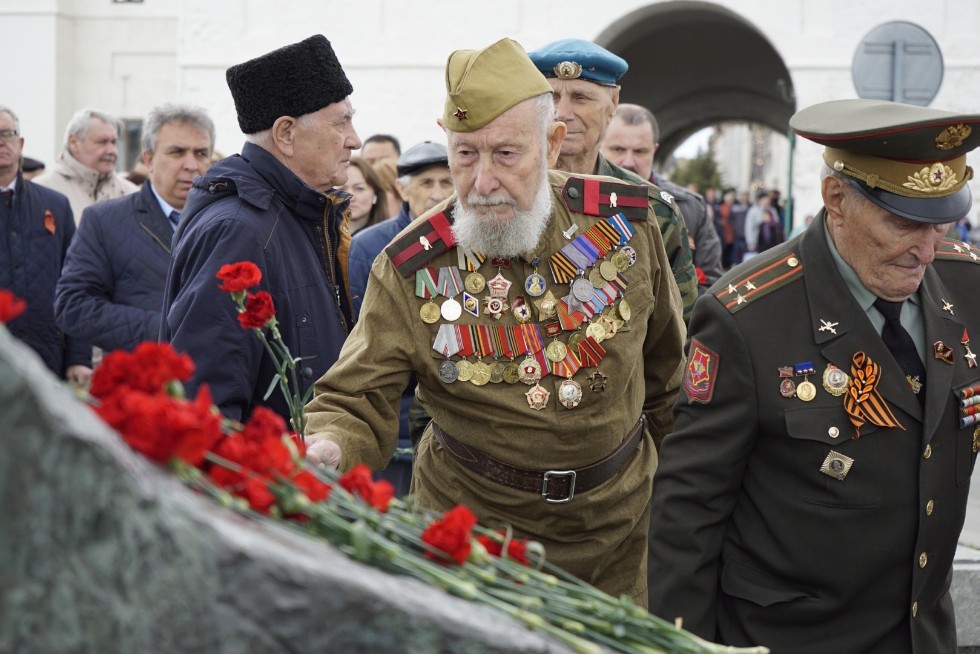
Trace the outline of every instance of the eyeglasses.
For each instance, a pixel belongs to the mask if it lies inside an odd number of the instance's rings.
[[[16,139],[19,135],[17,130],[9,129],[4,130],[0,130],[0,140],[5,141],[12,141]]]

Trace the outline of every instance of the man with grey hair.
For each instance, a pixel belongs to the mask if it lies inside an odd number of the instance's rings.
[[[153,109],[144,121],[142,133],[142,160],[150,174],[139,193],[92,205],[85,210],[57,287],[55,310],[58,323],[65,332],[104,350],[132,349],[141,342],[159,339],[163,293],[171,252],[171,242],[194,179],[207,171],[213,149],[214,124],[205,111],[196,107],[168,104]]]
[[[541,541],[550,561],[613,595],[627,594],[645,605],[648,509],[657,457],[654,441],[671,430],[670,410],[681,378],[684,329],[679,295],[664,248],[655,212],[672,210],[664,200],[649,195],[649,186],[553,170],[566,129],[555,117],[551,88],[518,43],[505,38],[482,50],[460,50],[450,55],[446,70],[447,100],[440,123],[447,133],[449,165],[456,193],[411,223],[374,261],[358,322],[335,365],[316,383],[314,399],[307,405],[308,460],[346,470],[361,462],[378,469],[386,464],[397,444],[399,396],[414,372],[418,378],[417,394],[432,418],[417,447],[412,488],[416,505],[441,512],[464,503],[489,527],[513,526],[515,535]]]
[[[53,311],[55,288],[66,254],[75,232],[75,225],[67,198],[61,194],[26,180],[20,170],[24,139],[20,134],[19,120],[12,109],[0,105],[0,226],[0,288],[8,290],[27,303],[24,313],[6,322],[9,331],[38,353],[52,373],[77,385],[85,385],[91,374],[91,347],[66,336],[56,326]]]
[[[659,126],[652,112],[641,105],[623,103],[617,107],[606,131],[601,146],[602,153],[612,164],[633,172],[671,194],[680,208],[686,224],[694,263],[699,272],[699,284],[703,292],[723,274],[721,256],[721,241],[715,227],[706,202],[703,197],[669,181],[665,177],[656,175],[653,169],[654,157],[659,146]]]
[[[264,404],[289,422],[291,406],[280,393],[267,394],[271,382],[279,373],[279,364],[252,331],[241,329],[235,304],[215,277],[223,266],[240,262],[254,262],[263,276],[252,292],[268,291],[275,307],[279,331],[292,356],[299,358],[296,393],[302,395],[335,360],[352,322],[340,251],[343,219],[351,197],[340,188],[347,180],[351,152],[362,145],[353,125],[352,87],[327,38],[318,34],[229,68],[225,76],[236,107],[238,123],[247,140],[241,153],[216,162],[205,177],[196,180],[177,231],[164,296],[162,338],[194,359],[196,371],[187,388],[191,394],[204,382],[224,415],[244,422],[256,407]]]
[[[51,169],[36,178],[35,182],[64,194],[70,200],[76,223],[80,221],[84,209],[97,202],[121,197],[135,192],[138,187],[115,172],[118,155],[117,143],[120,131],[119,121],[107,113],[93,109],[81,109],[73,115],[66,129],[62,152]]]

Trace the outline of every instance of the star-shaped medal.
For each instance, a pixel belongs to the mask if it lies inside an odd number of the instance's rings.
[[[604,392],[608,376],[602,373],[597,369],[587,378],[589,382],[590,390],[594,392]]]

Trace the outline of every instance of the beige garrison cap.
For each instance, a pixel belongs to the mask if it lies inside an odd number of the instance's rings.
[[[510,39],[502,39],[482,50],[457,50],[450,55],[446,67],[446,81],[447,95],[443,119],[444,126],[451,131],[468,132],[481,128],[520,102],[545,93],[552,93],[552,87],[534,65],[520,44]]]
[[[966,165],[966,154],[980,144],[980,114],[959,114],[928,108],[878,100],[853,99],[825,102],[803,109],[790,119],[790,127],[799,136],[826,146],[823,159],[833,169],[848,176],[856,188],[866,197],[889,212],[915,221],[938,224],[956,221],[966,215],[972,205],[972,195],[966,183],[973,177],[973,169]]]

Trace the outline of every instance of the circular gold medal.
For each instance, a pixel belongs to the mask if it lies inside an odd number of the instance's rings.
[[[601,276],[606,280],[609,281],[615,280],[620,272],[614,264],[608,260],[604,260],[599,267]]]
[[[504,366],[503,377],[503,381],[508,384],[514,384],[520,381],[520,367],[517,363],[512,361]]]
[[[577,348],[579,343],[585,338],[585,334],[580,331],[578,331],[571,333],[567,341],[567,348],[574,348],[577,353]]]
[[[838,397],[844,394],[847,389],[849,381],[849,376],[842,370],[829,363],[823,374],[822,380],[824,389],[833,396]]]
[[[463,359],[456,363],[457,369],[457,379],[464,382],[468,381],[472,378],[473,372],[473,364],[465,359]]]
[[[546,346],[545,351],[546,357],[551,361],[556,363],[564,360],[567,355],[567,349],[565,344],[558,340],[554,340]]]
[[[618,272],[624,272],[630,265],[629,257],[626,253],[619,251],[612,256],[610,260]]]
[[[487,364],[481,361],[479,361],[473,365],[473,373],[470,382],[478,386],[482,386],[488,383],[491,377],[491,367]]]
[[[816,395],[816,386],[811,382],[805,380],[797,385],[796,392],[797,397],[803,401],[808,402],[814,399]]]
[[[611,318],[604,316],[598,321],[602,326],[605,332],[605,338],[606,340],[610,339],[617,334],[617,328],[615,322]]]
[[[598,268],[593,268],[590,272],[588,277],[591,284],[597,289],[603,288],[607,283],[601,274]]]
[[[473,294],[477,294],[482,292],[486,286],[486,280],[479,272],[473,272],[468,275],[464,281],[464,286],[469,293]]]
[[[596,342],[600,343],[606,338],[606,332],[604,326],[598,322],[592,322],[586,329],[586,336],[593,338]]]
[[[421,307],[419,314],[422,320],[428,324],[433,324],[439,321],[441,314],[439,306],[430,300]]]
[[[499,383],[503,381],[503,374],[505,369],[505,365],[502,362],[496,361],[491,365],[490,383]]]
[[[623,297],[620,301],[617,307],[617,311],[620,317],[625,321],[630,320],[631,316],[631,308],[627,301]]]

